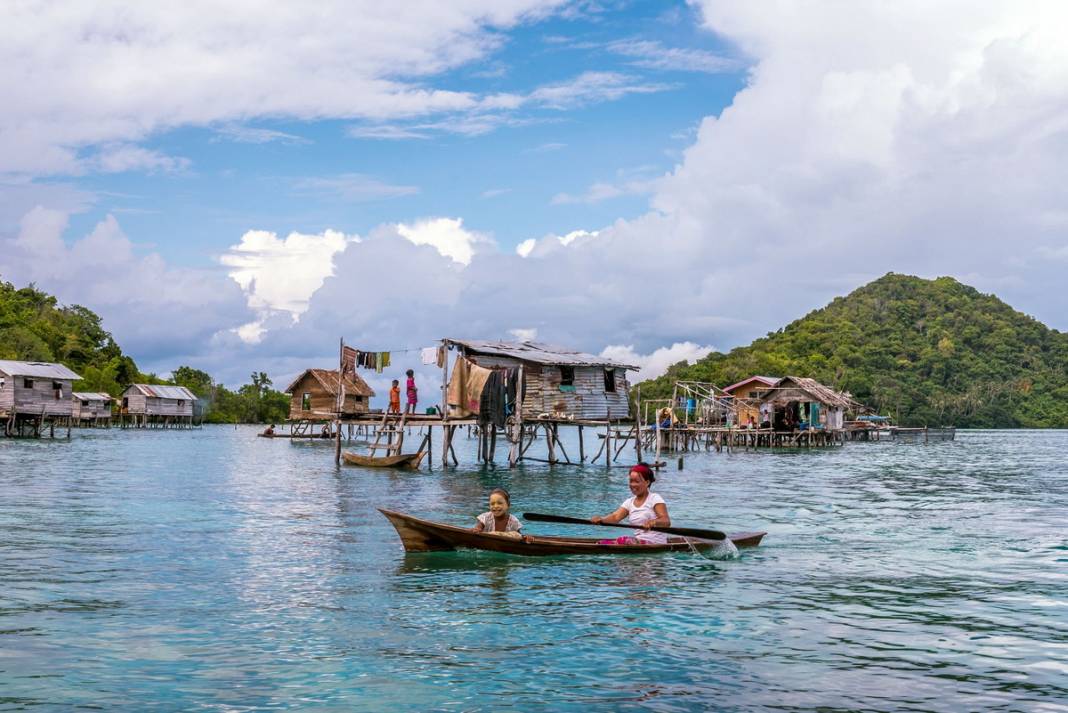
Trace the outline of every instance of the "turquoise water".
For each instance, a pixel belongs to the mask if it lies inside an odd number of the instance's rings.
[[[333,467],[332,445],[256,439],[252,428],[210,427],[192,432],[81,431],[68,442],[0,441],[0,710],[112,708],[131,710],[554,710],[1068,710],[1068,432],[958,432],[957,442],[925,445],[857,444],[827,452],[690,454],[682,471],[668,470],[656,484],[678,525],[768,530],[763,546],[726,561],[686,553],[628,558],[523,558],[472,552],[407,555],[377,505],[458,524],[470,523],[494,485],[511,489],[514,509],[584,516],[611,511],[628,495],[625,470],[590,467],[473,468],[408,474]],[[533,522],[528,533],[606,533]],[[472,464],[474,441],[462,441],[461,460]]]

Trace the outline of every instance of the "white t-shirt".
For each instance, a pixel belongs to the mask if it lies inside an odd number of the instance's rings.
[[[627,519],[628,523],[639,526],[650,520],[656,519],[657,515],[654,509],[657,504],[666,504],[662,497],[655,493],[649,492],[640,507],[635,505],[635,497],[633,496],[622,503],[621,507],[627,511],[628,515]],[[635,537],[643,543],[656,544],[667,544],[667,534],[640,529],[635,531]]]

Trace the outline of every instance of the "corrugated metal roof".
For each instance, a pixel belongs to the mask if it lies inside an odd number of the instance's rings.
[[[724,388],[723,391],[729,393],[742,386],[754,381],[758,381],[767,386],[774,386],[779,381],[779,377],[756,376],[752,376],[743,380]]]
[[[328,394],[337,395],[338,370],[314,369],[306,369],[286,388],[285,393],[293,393],[297,385],[310,373]],[[375,392],[370,387],[357,373],[346,377],[343,384],[346,395],[356,395],[370,398],[375,396]]]
[[[95,392],[72,392],[72,398],[83,401],[108,401],[113,400],[111,396],[105,393]]]
[[[470,352],[508,357],[530,362],[552,365],[597,366],[638,370],[637,366],[625,364],[606,358],[561,347],[529,341],[514,342],[447,339],[448,342],[462,346]]]
[[[180,386],[139,384],[132,384],[126,389],[127,393],[131,389],[135,389],[144,395],[148,397],[182,400],[197,400],[197,397],[188,388]]]
[[[53,363],[0,360],[0,371],[10,376],[18,376],[72,380],[79,380],[80,376],[61,364]]]

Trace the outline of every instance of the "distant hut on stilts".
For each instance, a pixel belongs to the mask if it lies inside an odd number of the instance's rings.
[[[194,407],[197,397],[188,388],[180,386],[145,384],[131,384],[123,393],[120,414],[123,427],[150,428],[189,428],[193,427]]]
[[[69,430],[73,408],[71,398],[73,382],[81,377],[61,364],[55,363],[0,360],[0,417],[5,435],[41,437],[46,425],[53,436],[55,425],[66,425]]]
[[[312,424],[331,422],[338,418],[345,419],[370,412],[369,401],[376,394],[358,374],[350,372],[339,382],[339,370],[316,369],[312,368],[301,373],[284,391],[291,396],[288,420],[291,422],[293,435],[306,435]],[[344,394],[344,401],[338,414],[338,390],[340,384]]]
[[[98,392],[73,392],[72,397],[72,419],[77,426],[110,427],[111,423],[113,398],[109,394]]]

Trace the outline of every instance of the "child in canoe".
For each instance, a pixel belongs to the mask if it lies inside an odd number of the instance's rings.
[[[478,516],[474,528],[476,532],[499,535],[518,539],[522,537],[520,532],[522,525],[516,517],[510,514],[510,495],[504,488],[496,488],[489,493],[489,511]]]

